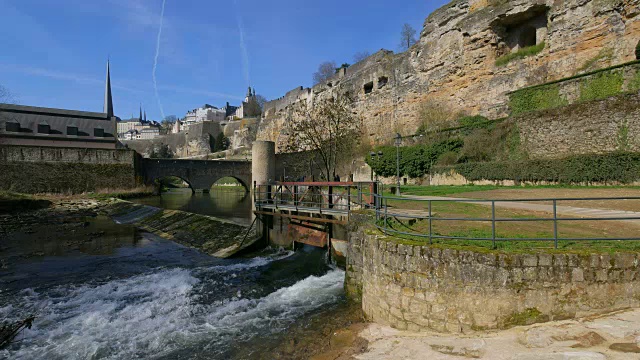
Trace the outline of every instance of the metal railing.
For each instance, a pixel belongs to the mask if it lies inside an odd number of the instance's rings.
[[[374,207],[378,183],[370,182],[280,182],[267,185],[254,185],[254,202],[257,210],[268,209],[332,214],[349,216],[351,211]]]
[[[553,243],[555,249],[562,241],[640,241],[640,230],[637,237],[561,237],[561,225],[571,222],[588,222],[637,221],[640,225],[640,197],[549,198],[488,200],[484,199],[423,199],[412,197],[402,197],[381,195],[383,185],[375,182],[281,182],[268,185],[254,186],[254,199],[257,210],[283,210],[349,217],[352,210],[374,209],[376,218],[376,227],[385,234],[427,240],[431,244],[437,240],[490,241],[494,249],[498,242],[518,242],[525,241]],[[499,236],[500,224],[506,223],[549,223],[551,236],[519,237]],[[443,222],[480,223],[490,225],[490,236],[457,236],[438,233],[433,226]],[[486,208],[487,216],[441,216],[435,212],[435,208],[445,203],[480,205]],[[609,201],[631,201],[638,201],[638,211],[610,210],[600,209],[596,206],[581,206],[577,207],[559,206],[559,203]],[[402,226],[402,222],[420,221],[427,221],[426,229],[416,231],[404,225],[402,230],[393,227],[394,221]],[[525,211],[524,215],[510,217],[496,215],[499,210]],[[605,211],[599,216],[586,216],[576,215],[574,210],[587,209],[594,212]],[[397,202],[410,202],[415,203],[412,209],[402,208]],[[533,209],[522,206],[522,203],[535,204]],[[562,216],[564,212],[573,213]]]
[[[497,242],[512,241],[530,241],[553,242],[556,249],[560,241],[639,241],[640,237],[560,237],[559,232],[559,225],[566,222],[611,221],[629,221],[640,220],[640,212],[635,212],[620,210],[608,210],[586,207],[582,207],[578,209],[588,209],[592,211],[603,211],[611,214],[622,213],[629,213],[629,216],[616,216],[618,215],[592,217],[584,216],[573,216],[561,217],[558,213],[558,202],[565,202],[620,201],[635,200],[640,201],[640,197],[614,197],[515,199],[494,200],[472,199],[424,199],[376,195],[376,227],[384,233],[392,235],[401,235],[418,238],[428,239],[430,244],[435,240],[440,239],[475,241],[491,241],[494,248]],[[497,231],[497,224],[511,222],[541,222],[552,223],[553,237],[499,237]],[[435,222],[478,222],[491,224],[491,237],[482,237],[442,235],[435,232],[433,227]],[[434,213],[434,204],[454,203],[475,204],[490,207],[491,217],[441,217]],[[428,220],[428,230],[423,232],[397,230],[390,226],[393,220],[399,221],[403,220]],[[551,214],[547,217],[497,217],[496,208]],[[424,215],[409,212],[401,208],[389,206],[389,201],[409,201],[424,205],[421,210],[425,211]],[[529,203],[542,204],[551,208],[541,209],[527,209],[525,205],[516,208],[503,205],[500,203],[513,204]]]

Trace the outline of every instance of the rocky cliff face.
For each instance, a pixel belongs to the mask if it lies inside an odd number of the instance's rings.
[[[451,111],[496,118],[509,114],[507,93],[521,88],[556,80],[592,70],[633,60],[635,47],[640,37],[640,0],[455,0],[431,14],[425,21],[419,42],[403,53],[397,54],[383,50],[337,74],[326,82],[308,89],[296,88],[281,98],[268,103],[256,137],[260,140],[271,140],[283,145],[283,130],[294,106],[312,106],[315,100],[337,91],[349,92],[355,99],[356,110],[363,117],[366,134],[371,143],[387,143],[396,131],[404,135],[414,134],[422,122],[418,115],[420,107],[430,104],[444,106]]]

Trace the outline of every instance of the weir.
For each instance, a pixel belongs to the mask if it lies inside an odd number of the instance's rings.
[[[297,243],[322,248],[329,248],[332,254],[342,258],[346,255],[347,239],[347,227],[352,211],[374,208],[377,194],[377,184],[373,182],[319,182],[315,181],[283,182],[273,181],[275,170],[275,144],[271,142],[255,142],[253,149],[253,172],[254,182],[252,191],[254,200],[253,213],[257,218],[262,235],[269,243],[294,249]]]

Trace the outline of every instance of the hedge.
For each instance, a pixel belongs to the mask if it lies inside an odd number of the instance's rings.
[[[434,173],[444,173],[454,170],[470,181],[478,181],[483,180],[498,181],[509,180],[535,182],[554,182],[562,184],[607,183],[617,183],[628,184],[640,180],[640,153],[617,152],[605,154],[577,155],[562,159],[532,160],[476,163],[464,163],[446,167],[434,167]]]

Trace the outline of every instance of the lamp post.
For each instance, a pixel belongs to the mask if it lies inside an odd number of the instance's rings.
[[[399,196],[401,195],[400,186],[400,176],[399,155],[399,148],[402,142],[402,136],[398,133],[397,132],[395,140],[396,152],[396,162],[397,176],[397,180],[396,195]]]
[[[382,159],[383,153],[382,151],[378,151],[378,153],[372,152],[370,154],[372,162],[375,161],[379,161]],[[373,167],[372,169],[372,173],[371,178],[372,182],[374,180],[373,176],[374,174]],[[376,172],[375,177],[375,181],[378,182],[378,175]],[[377,155],[377,159],[376,157]]]

